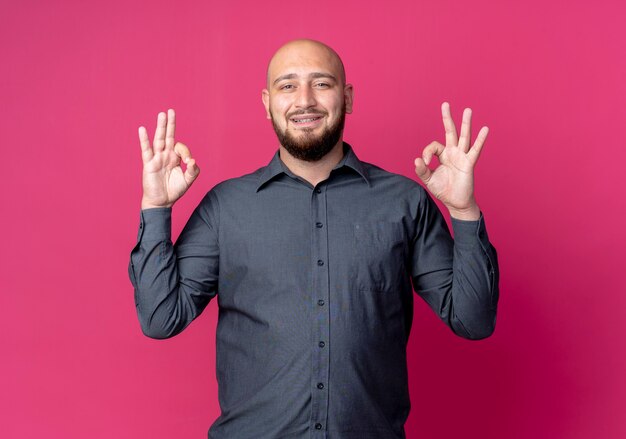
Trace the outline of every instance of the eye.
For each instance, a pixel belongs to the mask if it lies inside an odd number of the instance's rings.
[[[331,86],[327,83],[322,82],[320,83],[315,84],[319,87],[324,88],[330,87]]]
[[[286,84],[282,86],[279,88],[282,90],[288,90],[293,88],[293,85],[291,84]]]

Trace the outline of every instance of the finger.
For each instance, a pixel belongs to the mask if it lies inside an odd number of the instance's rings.
[[[442,113],[443,122],[445,130],[446,138],[446,146],[457,146],[458,141],[457,136],[457,132],[453,120],[451,116],[450,107],[448,102],[444,102],[441,107]]]
[[[196,164],[195,159],[191,158],[190,158],[187,163],[187,167],[185,172],[184,175],[185,180],[188,186],[192,184],[199,174],[200,170],[198,166]]]
[[[173,109],[169,109],[168,112],[166,132],[165,141],[165,149],[172,149],[174,146],[175,124],[176,123],[175,118],[175,113]]]
[[[165,113],[159,112],[157,119],[157,126],[155,132],[153,143],[154,153],[159,152],[164,150],[165,145],[165,141],[166,121],[167,117]]]
[[[184,163],[188,164],[188,162],[191,158],[191,154],[189,148],[181,142],[177,142],[174,147],[174,150],[176,154],[180,157]]]
[[[476,163],[479,157],[485,142],[487,136],[489,132],[489,127],[483,126],[479,132],[475,142],[471,149],[469,150],[467,155],[473,166]]]
[[[139,137],[142,154],[142,159],[144,163],[145,163],[152,159],[153,153],[149,140],[146,128],[141,125],[138,130]]]
[[[430,179],[432,172],[421,157],[417,157],[414,162],[415,166],[415,171],[419,178],[426,184],[427,184]]]
[[[440,143],[436,141],[432,141],[422,152],[422,157],[426,165],[430,164],[433,154],[439,157],[444,150],[445,147]]]
[[[472,111],[470,108],[466,108],[463,113],[462,123],[460,136],[459,138],[458,147],[462,149],[463,152],[467,152],[469,148],[471,133],[471,121]]]

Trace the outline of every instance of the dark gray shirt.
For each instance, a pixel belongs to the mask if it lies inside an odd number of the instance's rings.
[[[326,179],[315,186],[289,171],[276,152],[268,165],[246,175],[221,182],[208,192],[191,216],[175,244],[171,242],[171,208],[158,208],[141,210],[138,241],[131,254],[129,269],[141,328],[148,337],[165,338],[178,334],[217,296],[219,315],[216,333],[216,366],[221,414],[208,431],[211,439],[285,439],[289,438],[372,439],[405,438],[404,425],[410,410],[407,376],[406,347],[413,316],[413,291],[420,295],[454,333],[472,340],[489,336],[495,328],[499,275],[496,251],[489,241],[482,215],[478,221],[452,220],[454,241],[435,202],[418,182],[359,160],[350,145],[344,142],[344,156]]]

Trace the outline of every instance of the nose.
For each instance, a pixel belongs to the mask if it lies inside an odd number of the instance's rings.
[[[295,104],[296,108],[309,108],[315,106],[316,102],[313,90],[308,86],[304,86],[299,88],[298,93]]]

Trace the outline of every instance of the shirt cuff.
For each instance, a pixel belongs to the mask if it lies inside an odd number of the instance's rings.
[[[140,213],[140,221],[137,241],[156,241],[171,240],[171,207],[162,207],[160,208],[156,208],[142,209]]]
[[[483,247],[488,246],[489,242],[483,215],[481,210],[479,220],[462,220],[451,217],[451,222],[454,233],[454,239],[455,245],[459,245],[465,247],[473,247],[482,241]]]

